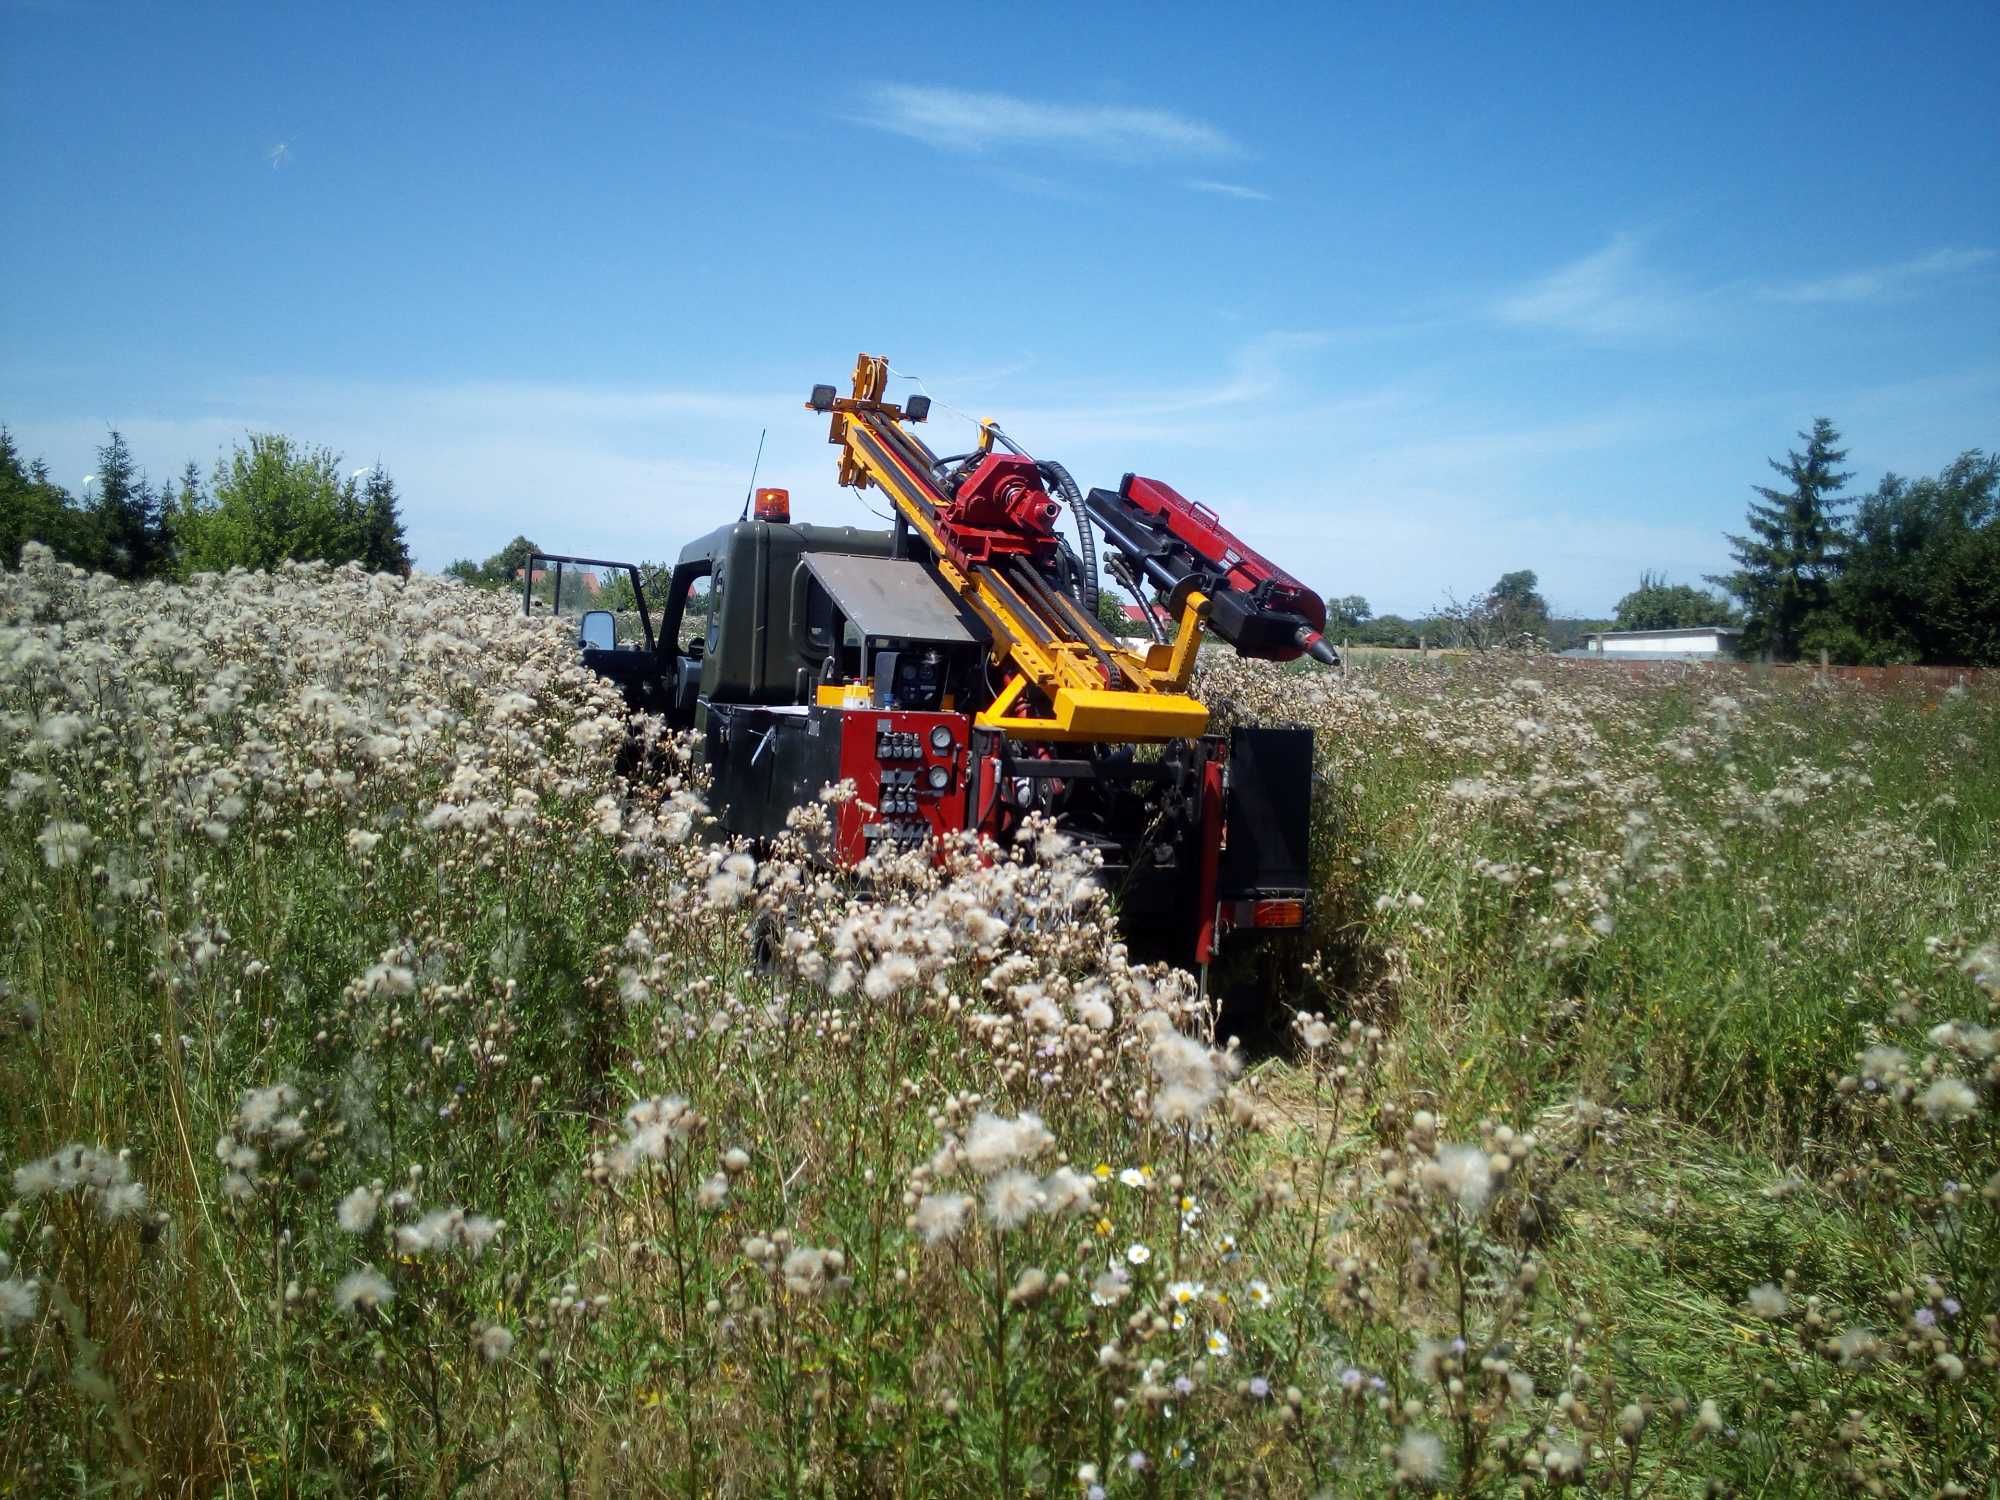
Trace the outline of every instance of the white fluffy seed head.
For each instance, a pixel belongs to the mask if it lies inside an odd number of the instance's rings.
[[[960,1194],[929,1194],[919,1200],[914,1213],[916,1230],[927,1245],[936,1245],[953,1239],[963,1230],[968,1217],[971,1200]]]
[[[988,1111],[981,1111],[975,1118],[962,1143],[962,1154],[965,1161],[976,1173],[987,1176],[1020,1162],[1033,1159],[1055,1143],[1037,1114],[1028,1111],[1010,1121]]]
[[[334,1301],[336,1308],[344,1314],[360,1315],[373,1313],[393,1299],[393,1290],[387,1280],[369,1267],[346,1276],[335,1288]]]
[[[1973,1089],[1957,1076],[1947,1074],[1939,1077],[1919,1096],[1917,1102],[1931,1121],[1941,1124],[1953,1124],[1969,1118],[1979,1110],[1979,1099]]]
[[[1032,1175],[1018,1169],[1011,1169],[997,1175],[988,1183],[985,1195],[985,1211],[987,1220],[997,1229],[1004,1231],[1016,1228],[1027,1221],[1041,1206],[1041,1194],[1038,1182]]]
[[[1489,1156],[1481,1147],[1461,1144],[1440,1145],[1426,1172],[1426,1179],[1434,1189],[1452,1197],[1466,1214],[1475,1218],[1483,1216],[1490,1203],[1493,1186],[1493,1168]]]
[[[1789,1298],[1782,1288],[1773,1283],[1765,1283],[1752,1288],[1748,1293],[1746,1300],[1750,1309],[1756,1316],[1769,1320],[1781,1319],[1789,1309]]]
[[[34,1281],[15,1277],[0,1278],[0,1334],[11,1334],[17,1328],[36,1317],[40,1300],[39,1287]]]
[[[1430,1488],[1438,1484],[1444,1473],[1444,1445],[1436,1435],[1425,1430],[1412,1428],[1405,1433],[1395,1452],[1396,1477],[1402,1483],[1419,1488]]]
[[[336,1217],[339,1228],[350,1235],[362,1235],[374,1226],[380,1206],[380,1193],[371,1187],[356,1187],[342,1199],[337,1210]]]

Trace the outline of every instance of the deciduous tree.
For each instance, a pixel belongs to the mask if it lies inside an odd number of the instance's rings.
[[[1486,604],[1492,615],[1494,631],[1502,640],[1527,636],[1545,637],[1548,631],[1549,609],[1547,602],[1538,591],[1538,575],[1533,569],[1523,569],[1503,574],[1486,597]]]
[[[1664,575],[1643,571],[1638,587],[1621,598],[1615,607],[1614,628],[1621,631],[1669,629],[1736,624],[1736,613],[1725,600],[1712,593],[1684,584],[1668,584]]]
[[[302,444],[280,434],[252,434],[216,467],[210,497],[184,490],[172,521],[184,570],[220,570],[235,566],[266,570],[288,560],[360,561],[371,568],[407,569],[408,561],[393,483],[379,469],[365,494],[352,476],[342,477],[339,455],[327,448]]]
[[[1326,600],[1328,630],[1344,629],[1352,631],[1364,625],[1372,616],[1373,612],[1366,598],[1357,594],[1331,597]]]
[[[1444,601],[1434,609],[1432,617],[1442,640],[1449,645],[1481,651],[1546,641],[1549,622],[1549,607],[1536,588],[1538,580],[1535,571],[1524,569],[1503,574],[1492,589],[1464,601],[1448,591]]]
[[[1874,663],[1913,662],[1944,665],[2000,665],[2000,458],[1971,449],[1935,477],[1907,480],[1891,473],[1857,506],[1842,572],[1832,586],[1829,608],[1806,628],[1807,649],[1826,649],[1834,659]]]

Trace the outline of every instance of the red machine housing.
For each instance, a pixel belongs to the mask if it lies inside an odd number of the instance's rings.
[[[1009,555],[1024,556],[1040,564],[1053,555],[1059,506],[1044,489],[1034,460],[1005,452],[987,454],[959,483],[951,499],[940,509],[938,521],[967,564],[981,564]]]
[[[1209,507],[1187,499],[1165,483],[1132,474],[1121,487],[1119,496],[1190,549],[1206,565],[1221,575],[1228,589],[1256,598],[1261,608],[1298,616],[1316,640],[1326,627],[1325,603],[1316,592],[1239,540]],[[1292,660],[1311,649],[1308,641],[1258,653],[1279,660]]]

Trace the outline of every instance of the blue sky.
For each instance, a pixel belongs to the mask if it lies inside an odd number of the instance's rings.
[[[518,530],[559,549],[660,558],[734,511],[765,426],[764,482],[789,485],[801,518],[867,523],[802,400],[814,381],[845,381],[857,350],[886,353],[940,400],[934,444],[958,446],[961,412],[990,416],[1092,485],[1133,469],[1171,481],[1317,587],[1409,613],[1532,566],[1559,609],[1603,611],[1648,567],[1688,581],[1717,568],[1764,462],[1821,413],[1844,428],[1860,478],[1938,469],[1963,448],[2000,446],[2000,101],[1990,79],[2000,14],[1991,4],[1891,7],[1137,7],[875,8],[123,6],[0,2],[0,145],[10,229],[0,240],[0,420],[74,488],[113,424],[157,477],[273,427],[394,472],[421,564],[488,554]]]

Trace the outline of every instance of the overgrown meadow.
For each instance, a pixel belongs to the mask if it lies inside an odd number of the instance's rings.
[[[674,743],[630,738],[614,692],[581,671],[563,629],[467,588],[310,567],[134,588],[71,572],[36,549],[0,581],[0,1165],[0,1494],[721,1495],[2000,1494],[1993,1435],[2000,1396],[2000,706],[1979,688],[1917,699],[1701,670],[1640,681],[1590,665],[1526,659],[1359,665],[1346,676],[1217,666],[1204,687],[1220,714],[1310,722],[1324,761],[1314,829],[1324,880],[1311,943],[1281,965],[1290,1009],[1253,1048],[1233,1043],[1190,976],[1127,962],[1108,893],[1056,830],[851,882],[820,871],[821,806],[767,859],[704,840],[700,777]]]

